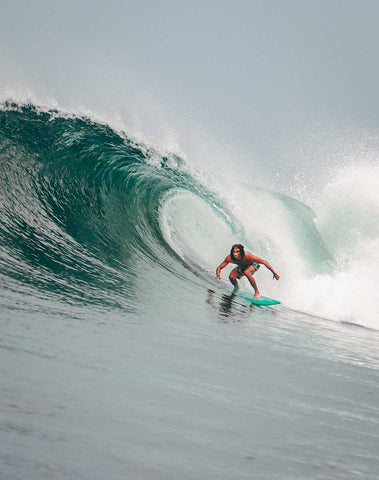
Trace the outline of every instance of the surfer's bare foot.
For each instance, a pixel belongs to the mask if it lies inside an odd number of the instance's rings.
[[[253,298],[256,299],[258,299],[260,297],[260,293],[258,292],[256,292]]]

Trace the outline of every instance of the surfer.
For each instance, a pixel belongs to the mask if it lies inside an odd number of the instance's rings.
[[[250,252],[245,251],[243,244],[236,244],[232,246],[230,253],[220,265],[216,268],[216,278],[220,280],[221,278],[220,274],[221,270],[231,263],[238,266],[232,270],[229,276],[230,281],[234,287],[234,291],[238,291],[238,281],[236,280],[245,276],[253,287],[255,292],[254,298],[259,298],[260,294],[255,280],[253,277],[254,273],[259,269],[261,264],[265,265],[273,274],[273,278],[279,281],[280,277],[275,271],[271,265],[265,260],[256,256]]]

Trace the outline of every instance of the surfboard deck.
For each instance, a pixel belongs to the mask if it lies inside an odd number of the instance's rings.
[[[280,304],[281,302],[277,300],[269,298],[270,297],[260,296],[259,298],[255,299],[254,300],[253,295],[247,292],[236,292],[236,295],[246,300],[247,300],[255,305],[263,305],[263,306]]]

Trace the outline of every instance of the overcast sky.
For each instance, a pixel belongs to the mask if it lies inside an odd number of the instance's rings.
[[[2,93],[30,91],[38,98],[51,97],[65,107],[89,109],[99,114],[119,116],[135,132],[139,131],[159,143],[161,138],[167,138],[189,154],[206,151],[204,147],[195,148],[193,138],[204,136],[199,143],[222,144],[238,157],[254,155],[258,162],[272,161],[282,152],[282,160],[298,168],[302,161],[301,155],[318,156],[316,144],[339,142],[354,131],[352,143],[366,130],[370,139],[378,133],[379,105],[379,1],[364,0],[214,1],[163,1],[0,0],[0,88]]]

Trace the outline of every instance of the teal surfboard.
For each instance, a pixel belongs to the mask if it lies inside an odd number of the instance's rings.
[[[281,302],[277,300],[269,298],[270,297],[260,296],[259,298],[255,299],[254,300],[253,295],[247,292],[237,292],[236,295],[246,300],[247,300],[255,305],[263,305],[263,306],[280,304]]]

